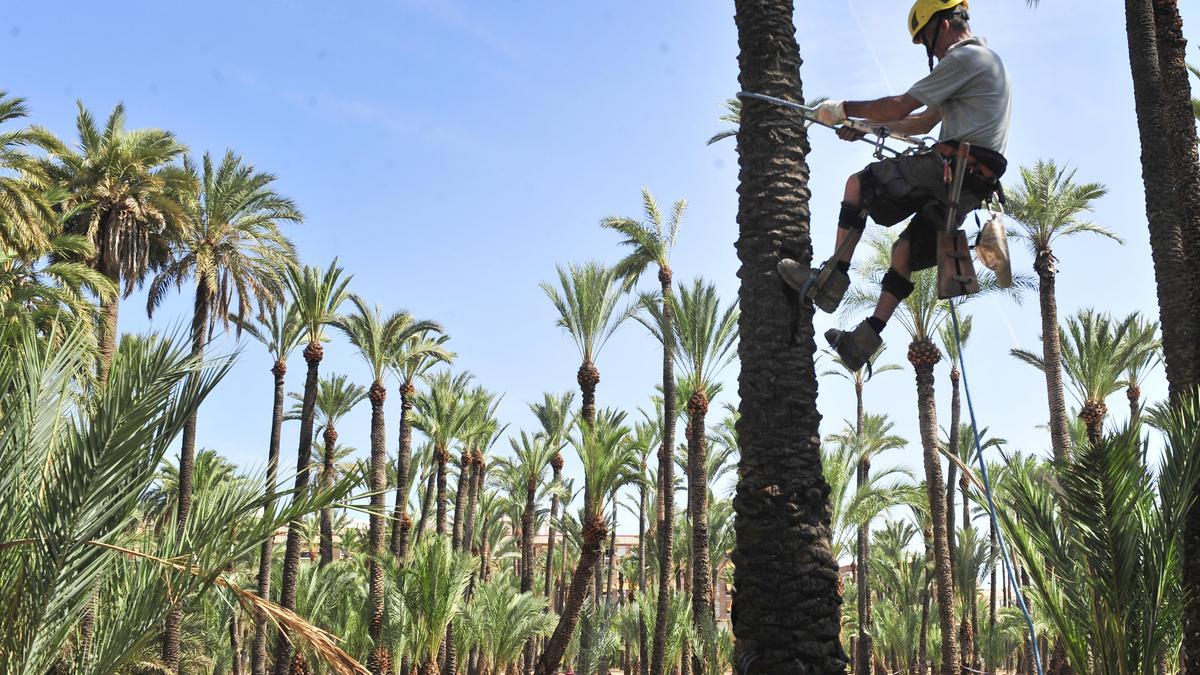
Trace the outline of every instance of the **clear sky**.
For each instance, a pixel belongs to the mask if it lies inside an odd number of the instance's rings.
[[[325,266],[335,255],[354,277],[350,289],[389,309],[401,308],[445,324],[460,367],[505,396],[499,412],[512,431],[534,426],[525,404],[547,391],[574,389],[579,357],[539,287],[563,262],[618,259],[617,237],[596,225],[606,214],[640,215],[639,188],[648,186],[664,204],[685,196],[691,204],[672,266],[681,282],[702,274],[730,300],[736,297],[736,152],[732,139],[707,148],[703,141],[721,128],[722,102],[738,89],[732,2],[690,1],[575,3],[518,1],[416,0],[344,2],[214,0],[206,3],[26,3],[0,21],[6,64],[5,89],[29,99],[35,121],[71,140],[77,98],[100,117],[124,100],[132,127],[170,128],[197,153],[232,148],[258,167],[279,174],[278,190],[295,199],[308,218],[289,230],[305,262]],[[1015,86],[1010,166],[1047,158],[1078,168],[1079,180],[1104,182],[1112,192],[1098,203],[1093,219],[1119,232],[1126,244],[1084,237],[1058,245],[1060,315],[1091,306],[1122,316],[1134,310],[1157,316],[1122,8],[1118,2],[1047,1],[1034,11],[1019,0],[976,2],[972,24],[1008,64]],[[899,93],[926,71],[924,50],[910,44],[904,25],[909,2],[900,0],[801,0],[796,17],[806,95],[859,99]],[[1044,377],[1007,354],[1012,347],[1040,350],[1036,295],[1020,306],[998,298],[970,303],[976,330],[966,353],[980,422],[1021,450],[1047,452]],[[256,343],[249,343],[238,364],[200,413],[199,442],[247,466],[265,463],[271,397],[270,361]],[[646,403],[660,373],[658,347],[639,324],[629,322],[599,355],[598,405],[633,409]],[[811,153],[813,228],[818,257],[829,255],[843,180],[870,160],[869,147],[841,142],[817,128]],[[883,374],[867,388],[867,410],[889,414],[913,445],[882,460],[920,469],[915,393],[902,327],[892,325],[885,362],[904,363],[904,372]],[[127,331],[179,328],[191,318],[189,297],[174,298],[148,323],[140,293],[122,304],[121,327]],[[835,432],[853,412],[853,390],[838,378],[822,379],[823,432]],[[322,372],[346,372],[366,385],[367,372],[341,338],[327,347]],[[339,426],[342,442],[367,450],[369,409],[365,403]],[[938,369],[939,422],[948,420],[948,365]],[[302,388],[304,363],[297,352],[287,378],[290,391]],[[1144,391],[1151,400],[1165,396],[1165,379],[1156,371]],[[395,449],[398,396],[391,386],[389,449]],[[285,426],[284,458],[293,461],[297,424]],[[735,401],[736,365],[726,371],[724,401]],[[1014,245],[1015,269],[1029,272],[1032,257]],[[1126,416],[1123,395],[1109,401],[1115,420]],[[1190,0],[1182,3],[1185,21],[1198,14]],[[837,319],[818,315],[818,335]],[[568,453],[568,474],[579,470]]]

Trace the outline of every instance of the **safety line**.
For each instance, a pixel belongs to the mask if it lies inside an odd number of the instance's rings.
[[[1026,603],[1015,573],[1003,532],[997,517],[989,475],[982,451],[979,427],[976,420],[968,380],[960,332],[960,328],[954,301],[951,298],[948,302],[953,325],[962,383],[971,422],[977,456],[988,505],[990,518],[996,533],[1006,573],[1013,588],[1018,605],[1023,614],[1027,624],[1033,659],[1039,675],[1044,675],[1032,615]]]

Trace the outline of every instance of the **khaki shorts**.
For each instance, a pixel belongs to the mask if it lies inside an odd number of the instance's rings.
[[[911,217],[900,237],[909,243],[911,269],[915,271],[931,268],[937,265],[936,234],[946,223],[949,186],[945,183],[945,164],[940,154],[929,152],[922,154],[887,159],[870,164],[859,174],[863,205],[874,222],[889,228]],[[968,174],[962,191],[956,225],[960,226],[968,214],[980,207],[985,198],[993,192],[995,186],[976,174]]]

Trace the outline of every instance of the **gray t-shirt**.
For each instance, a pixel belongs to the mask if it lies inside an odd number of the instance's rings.
[[[930,74],[912,86],[907,93],[925,105],[941,109],[942,123],[940,138],[944,140],[956,140],[987,148],[1004,154],[1006,148],[1011,117],[1011,82],[1002,61],[980,38],[972,37],[952,45]]]

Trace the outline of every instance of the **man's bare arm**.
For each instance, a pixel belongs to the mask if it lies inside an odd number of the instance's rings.
[[[889,131],[903,135],[916,136],[928,134],[941,121],[942,117],[940,108],[928,108],[917,114],[911,115],[901,120],[889,123],[870,122],[873,126],[878,125],[887,127]]]
[[[845,112],[848,117],[875,120],[892,128],[893,124],[904,120],[914,111],[923,105],[916,99],[907,93],[897,96],[887,97],[871,101],[847,101],[844,105]]]

